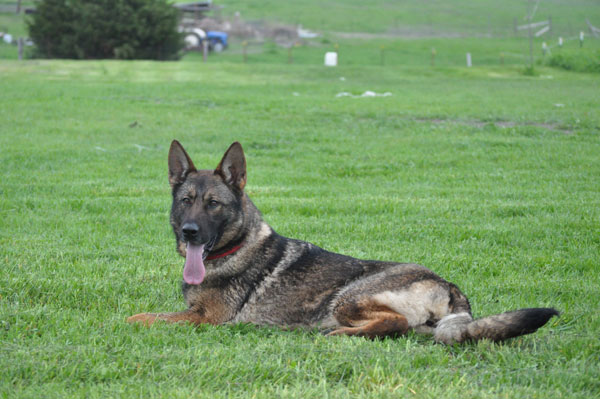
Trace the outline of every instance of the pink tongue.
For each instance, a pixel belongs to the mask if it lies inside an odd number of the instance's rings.
[[[205,268],[203,260],[204,245],[198,245],[188,244],[186,252],[186,260],[184,268],[183,275],[184,280],[187,284],[196,285],[200,284],[203,280],[205,275]]]

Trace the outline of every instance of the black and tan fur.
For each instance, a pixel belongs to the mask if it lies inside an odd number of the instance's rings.
[[[246,180],[246,164],[241,145],[237,142],[232,144],[215,170],[198,170],[179,142],[173,140],[169,154],[169,177],[173,198],[171,222],[177,241],[177,251],[186,257],[186,243],[206,245],[205,255],[225,253],[240,246],[238,250],[226,256],[206,261],[206,276],[200,285],[181,283],[188,309],[178,313],[140,314],[130,317],[128,321],[151,325],[155,320],[215,324],[244,322],[293,328],[318,328],[332,335],[351,335],[371,337],[398,336],[410,330],[433,334],[435,340],[446,344],[487,338],[496,341],[534,332],[559,312],[551,308],[524,309],[473,320],[468,300],[455,285],[444,280],[425,267],[417,264],[361,260],[327,251],[307,242],[282,237],[269,226],[244,191]],[[191,224],[197,227],[192,233],[182,228]]]

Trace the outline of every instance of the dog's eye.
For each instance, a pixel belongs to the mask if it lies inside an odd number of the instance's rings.
[[[208,207],[213,208],[214,208],[220,205],[220,203],[218,201],[214,200],[210,200],[208,203]]]
[[[192,203],[192,202],[191,198],[187,197],[183,197],[181,201],[185,204],[188,205]]]

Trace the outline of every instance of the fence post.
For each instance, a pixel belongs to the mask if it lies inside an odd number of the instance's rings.
[[[207,61],[208,47],[208,39],[204,39],[202,42],[202,46],[203,62],[205,62]]]
[[[500,64],[503,65],[504,65],[504,57],[505,57],[503,52],[501,53],[500,54]]]
[[[21,60],[23,59],[24,40],[22,37],[21,37],[19,37],[18,40],[18,59]]]
[[[531,23],[531,18],[529,18],[528,21],[529,22],[528,29],[529,46],[530,60],[530,67],[533,68],[533,39]]]
[[[21,0],[18,0],[16,6],[16,14],[19,14],[21,11]]]
[[[243,47],[243,62],[246,63],[247,63],[247,47],[248,43],[247,41],[243,41],[242,45]]]
[[[472,65],[471,53],[466,53],[466,59],[467,67],[471,67]]]

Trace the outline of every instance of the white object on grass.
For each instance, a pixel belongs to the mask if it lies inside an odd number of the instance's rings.
[[[335,52],[326,52],[325,54],[325,58],[324,62],[325,66],[337,66],[338,56],[339,55]]]

